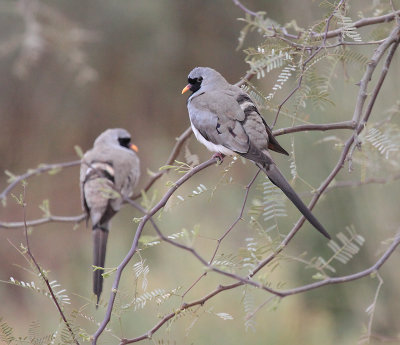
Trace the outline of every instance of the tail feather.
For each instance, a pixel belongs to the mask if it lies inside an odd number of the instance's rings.
[[[105,230],[99,227],[95,227],[93,230],[93,265],[95,266],[104,268],[105,264],[106,247],[107,243],[108,235],[108,230]],[[103,284],[103,278],[102,274],[104,273],[104,269],[96,269],[93,273],[93,291],[97,298],[96,308],[97,308],[102,290]]]
[[[303,215],[319,232],[323,234],[326,238],[331,239],[329,234],[304,203],[293,189],[289,183],[282,174],[274,163],[270,164],[267,166],[257,163],[257,164],[266,174],[271,181],[273,183],[279,188],[283,191],[283,193],[287,196]]]

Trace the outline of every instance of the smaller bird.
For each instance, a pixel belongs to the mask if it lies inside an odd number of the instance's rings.
[[[255,104],[247,93],[240,88],[227,82],[223,76],[212,68],[204,67],[196,67],[188,74],[188,85],[182,90],[182,94],[190,90],[193,94],[188,98],[187,105],[192,129],[198,141],[214,152],[222,159],[224,155],[231,155],[238,154],[254,162],[265,173],[272,183],[279,187],[311,224],[329,240],[330,236],[289,184],[272,159],[269,150],[288,155],[287,151],[281,147],[267,124],[260,114]]]
[[[87,216],[87,221],[91,218],[93,239],[93,265],[102,269],[96,269],[93,273],[93,291],[97,298],[96,308],[97,309],[103,285],[103,276],[105,261],[106,248],[109,230],[110,220],[120,209],[123,203],[124,199],[131,196],[140,176],[140,162],[136,153],[138,150],[137,146],[131,143],[131,135],[125,129],[117,128],[115,129],[108,129],[99,135],[95,141],[93,148],[85,153],[81,161],[80,180],[82,207]]]

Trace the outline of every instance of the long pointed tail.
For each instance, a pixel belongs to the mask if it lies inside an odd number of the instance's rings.
[[[93,230],[93,265],[95,266],[104,268],[105,262],[106,248],[108,236],[108,231],[98,227],[94,227]],[[104,271],[103,269],[98,269],[93,272],[93,291],[97,298],[96,308],[97,308],[102,290],[103,284],[103,277],[102,275]]]
[[[257,164],[266,174],[271,181],[273,183],[279,188],[283,191],[283,192],[292,202],[309,222],[322,234],[329,239],[331,239],[329,234],[308,208],[303,202],[279,170],[276,165],[272,163],[266,167],[258,163]]]

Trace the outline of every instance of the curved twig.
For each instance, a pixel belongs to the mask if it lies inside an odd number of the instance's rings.
[[[57,216],[51,215],[51,216],[33,220],[24,222],[0,222],[0,228],[20,228],[25,226],[31,227],[44,224],[47,223],[53,222],[55,223],[59,222],[64,223],[79,223],[83,221],[86,217],[85,213],[80,215],[67,217],[69,216]]]
[[[178,156],[183,145],[187,139],[191,136],[192,132],[191,127],[189,127],[177,138],[177,142],[173,148],[171,153],[164,165],[169,165],[173,163]],[[165,169],[158,172],[151,177],[149,181],[146,185],[142,190],[146,192],[148,190],[149,190],[154,183],[167,172],[171,169]],[[141,196],[141,193],[136,193],[131,199],[135,200]]]
[[[40,174],[47,171],[64,168],[76,166],[80,164],[80,160],[76,160],[78,161],[73,161],[61,163],[49,164],[44,164],[40,166],[36,169],[29,170],[28,172],[22,175],[18,176],[4,189],[2,193],[0,193],[0,200],[4,200],[6,197],[15,186],[22,181],[32,176]]]
[[[312,290],[327,285],[339,284],[356,280],[363,278],[372,274],[380,269],[393,253],[400,243],[400,234],[398,233],[392,243],[389,247],[374,265],[360,272],[340,277],[327,278],[321,281],[287,290],[280,291],[278,295],[282,298]],[[124,345],[141,341],[142,340],[151,338],[154,333],[159,329],[168,321],[183,311],[197,305],[202,305],[210,299],[222,292],[236,288],[245,284],[242,282],[237,282],[229,285],[221,285],[211,292],[202,298],[188,303],[184,303],[174,312],[166,315],[154,326],[148,331],[142,335],[135,338],[127,339],[121,339],[120,345]]]
[[[105,316],[99,327],[93,336],[92,345],[96,344],[98,338],[104,330],[110,320],[121,276],[124,269],[136,252],[139,239],[145,225],[147,221],[165,205],[169,199],[178,188],[189,179],[197,173],[206,168],[216,163],[218,159],[212,158],[190,170],[177,181],[175,183],[167,192],[163,197],[143,218],[139,224],[130,250],[117,269]]]
[[[354,142],[356,137],[364,128],[366,121],[368,120],[371,113],[374,102],[389,68],[393,55],[399,44],[399,38],[400,26],[396,26],[395,28],[376,51],[371,59],[371,66],[374,66],[372,70],[367,69],[364,75],[368,73],[372,73],[376,66],[383,56],[384,52],[393,44],[382,68],[381,74],[375,87],[367,110],[361,122],[358,126],[355,133],[347,140],[337,163],[334,168],[318,189],[308,206],[311,211],[323,193],[339,172],[343,167],[350,149]],[[252,277],[279,254],[287,245],[305,222],[305,218],[301,217],[289,233],[281,243],[276,251],[265,259],[254,269],[250,275]],[[363,100],[362,105],[357,108],[360,113],[362,112],[368,83],[362,83],[360,86],[356,104],[358,105],[361,99]]]

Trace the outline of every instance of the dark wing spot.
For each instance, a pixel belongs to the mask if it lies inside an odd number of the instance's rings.
[[[236,135],[231,127],[228,127],[228,130],[230,134],[234,137],[236,137]]]
[[[216,130],[218,133],[219,134],[221,134],[220,130],[219,132],[220,125],[221,124],[217,123]]]
[[[198,129],[199,133],[203,136],[205,140],[210,141],[208,136],[205,131]]]
[[[245,102],[252,102],[252,101],[248,95],[244,94],[240,94],[237,98],[238,99],[236,99],[239,104],[239,105]]]
[[[256,106],[252,105],[248,105],[250,106],[247,106],[244,110],[245,115],[247,116],[252,113],[254,112],[258,113],[258,108],[257,110]]]
[[[113,183],[115,182],[114,177],[114,176],[104,169],[94,168],[88,172],[85,177],[85,181],[84,179],[83,183],[84,184],[88,181],[99,178],[105,178],[109,180]]]
[[[282,154],[289,156],[289,153],[282,147],[274,136],[273,137],[272,131],[268,125],[263,117],[261,117],[267,133],[268,135],[268,147],[269,149]]]

